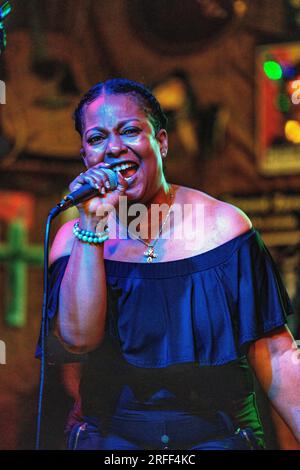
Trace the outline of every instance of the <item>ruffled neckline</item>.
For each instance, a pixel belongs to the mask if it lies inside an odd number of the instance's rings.
[[[106,274],[111,276],[145,278],[157,278],[182,275],[211,268],[222,263],[227,259],[245,242],[250,242],[260,235],[253,227],[246,232],[214,248],[200,254],[189,257],[171,261],[155,261],[152,263],[142,263],[126,261],[120,261],[105,259]]]

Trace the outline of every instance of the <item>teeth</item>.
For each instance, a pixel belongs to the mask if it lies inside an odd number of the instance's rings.
[[[137,166],[133,163],[124,163],[126,164],[117,165],[112,168],[112,170],[116,172],[122,170],[128,169],[129,168]]]

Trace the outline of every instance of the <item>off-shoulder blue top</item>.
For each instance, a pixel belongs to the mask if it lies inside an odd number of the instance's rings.
[[[111,337],[116,336],[125,362],[137,370],[172,368],[176,365],[193,364],[199,373],[210,370],[209,378],[204,379],[211,384],[208,393],[218,395],[221,384],[223,394],[227,394],[234,401],[243,400],[254,391],[249,378],[245,354],[250,343],[286,323],[286,315],[292,313],[292,306],[273,259],[257,231],[253,228],[245,233],[211,250],[189,258],[168,262],[138,263],[105,260],[109,299],[107,330]],[[48,310],[49,325],[56,312],[60,285],[69,257],[65,256],[56,261],[50,268],[50,284]],[[235,371],[229,384],[225,372]],[[226,381],[219,383],[221,375]]]
[[[286,315],[293,313],[291,303],[274,262],[258,232],[253,228],[245,233],[211,250],[189,258],[169,262],[137,263],[105,260],[106,273],[108,285],[115,309],[114,314],[118,324],[118,330],[124,357],[130,364],[140,367],[165,367],[169,365],[187,362],[196,362],[201,366],[221,365],[237,359],[244,354],[246,345],[278,327],[286,324]],[[56,315],[60,285],[70,256],[64,256],[56,261],[50,268],[50,292],[48,306],[48,319],[50,320]]]

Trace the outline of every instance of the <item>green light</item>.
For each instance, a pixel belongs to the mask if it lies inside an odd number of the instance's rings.
[[[289,100],[287,96],[283,94],[279,94],[277,98],[276,103],[277,107],[281,112],[286,113],[288,112],[290,108],[290,104]]]
[[[277,80],[281,79],[282,75],[282,69],[279,63],[271,60],[270,61],[266,61],[263,66],[265,74],[266,74],[269,79],[273,80]]]

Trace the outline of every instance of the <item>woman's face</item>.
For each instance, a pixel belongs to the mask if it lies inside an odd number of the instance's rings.
[[[130,166],[120,171],[129,184],[126,194],[129,200],[146,201],[155,195],[165,181],[162,166],[162,154],[167,152],[167,132],[163,129],[156,135],[149,119],[137,101],[129,95],[113,95],[103,94],[84,108],[84,119],[82,143],[85,166],[89,168],[102,162],[112,165],[112,169],[126,163]]]

